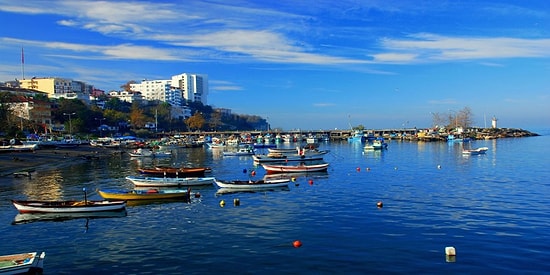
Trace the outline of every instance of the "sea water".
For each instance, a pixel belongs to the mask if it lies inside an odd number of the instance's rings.
[[[85,187],[88,199],[101,199],[94,191],[99,188],[133,188],[124,176],[138,174],[136,169],[143,166],[164,165],[207,166],[212,168],[211,176],[223,179],[259,179],[266,173],[261,166],[254,165],[251,157],[225,157],[218,151],[205,148],[191,148],[174,150],[172,158],[160,160],[131,158],[125,154],[35,173],[32,178],[5,178],[0,181],[0,253],[7,254],[35,251],[46,251],[44,274],[202,274],[206,273],[273,274],[346,274],[385,273],[472,274],[481,273],[536,274],[550,271],[548,252],[550,245],[550,148],[550,136],[485,140],[465,143],[390,141],[388,149],[383,151],[364,151],[361,143],[335,142],[322,143],[320,149],[331,150],[324,158],[330,165],[327,174],[297,177],[287,189],[259,192],[247,192],[218,195],[214,186],[196,187],[191,191],[199,194],[191,203],[175,202],[129,206],[125,216],[93,219],[79,219],[12,224],[17,213],[8,199],[82,199]],[[485,155],[462,156],[463,146],[490,148]],[[455,248],[456,256],[450,258],[445,252],[447,247]],[[303,244],[299,248],[292,245],[297,239]],[[232,204],[236,198],[240,205]]]

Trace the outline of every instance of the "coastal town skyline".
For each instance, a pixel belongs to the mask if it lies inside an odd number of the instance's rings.
[[[119,90],[126,82],[159,79],[183,72],[209,75],[208,105],[231,109],[234,113],[256,115],[267,119],[272,128],[293,129],[345,129],[359,124],[371,129],[394,128],[431,127],[433,113],[456,113],[466,107],[472,109],[474,126],[490,127],[492,117],[496,117],[500,128],[550,128],[550,79],[548,75],[550,59],[550,3],[539,1],[520,3],[513,1],[410,2],[406,1],[307,1],[303,2],[287,1],[270,2],[240,1],[227,4],[221,1],[49,1],[46,9],[43,1],[16,2],[0,0],[0,14],[6,23],[0,29],[0,81],[37,77],[55,76],[84,81],[106,91]]]

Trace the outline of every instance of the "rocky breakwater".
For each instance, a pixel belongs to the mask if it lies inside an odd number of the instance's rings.
[[[520,137],[524,137],[539,136],[539,134],[528,131],[523,129],[507,128],[484,128],[478,129],[474,132],[475,134],[474,138],[479,139],[486,139],[503,138]]]

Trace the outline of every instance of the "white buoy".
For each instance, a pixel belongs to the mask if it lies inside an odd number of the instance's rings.
[[[456,252],[455,248],[451,246],[452,247],[445,247],[445,254],[448,256],[456,256]]]

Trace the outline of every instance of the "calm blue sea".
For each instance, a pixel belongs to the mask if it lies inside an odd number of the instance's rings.
[[[204,148],[179,149],[171,159],[158,161],[130,159],[128,155],[116,156],[106,160],[97,160],[49,171],[38,172],[30,179],[1,179],[0,184],[0,255],[32,251],[46,251],[45,274],[202,274],[207,273],[248,274],[412,274],[538,274],[550,271],[550,131],[540,131],[537,137],[474,141],[465,146],[490,148],[485,155],[464,157],[461,153],[463,145],[458,143],[390,141],[387,151],[364,152],[361,144],[344,142],[323,143],[320,148],[332,150],[324,159],[331,164],[327,175],[300,177],[286,189],[254,193],[236,193],[217,195],[215,186],[193,188],[202,195],[188,204],[179,202],[150,204],[128,207],[127,216],[92,219],[75,219],[63,221],[42,221],[12,225],[17,213],[8,199],[83,199],[82,188],[87,188],[89,199],[101,199],[94,191],[98,188],[133,188],[123,177],[137,174],[136,168],[153,164],[199,166],[212,166],[212,175],[221,179],[249,179],[251,171],[256,171],[254,178],[261,178],[265,172],[261,167],[254,167],[251,157],[223,157],[220,152]],[[456,258],[447,258],[444,251],[447,246],[456,247]],[[294,240],[301,240],[302,247],[293,248]],[[241,201],[239,207],[233,204],[234,199]],[[379,201],[384,203],[382,208],[376,207]],[[223,199],[226,203],[224,207],[219,206]]]

